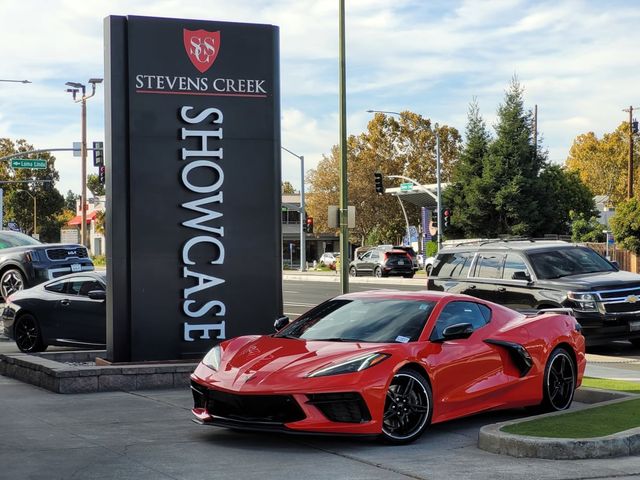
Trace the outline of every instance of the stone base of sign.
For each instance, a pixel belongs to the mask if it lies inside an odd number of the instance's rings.
[[[13,354],[0,354],[0,374],[58,393],[89,393],[107,391],[129,391],[153,389],[182,388],[189,388],[189,376],[197,364],[192,361],[160,363],[156,362],[129,364],[111,364],[99,359],[105,356],[105,351],[92,351],[55,352],[36,354],[17,353]]]

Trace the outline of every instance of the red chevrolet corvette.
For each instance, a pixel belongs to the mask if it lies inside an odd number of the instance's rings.
[[[207,354],[191,376],[194,401],[193,414],[199,423],[242,429],[317,433],[378,435],[390,443],[405,443],[415,440],[429,425],[487,410],[540,405],[544,410],[562,410],[569,407],[585,370],[585,344],[579,325],[572,316],[556,312],[528,316],[498,305],[467,296],[428,291],[418,292],[374,291],[339,296],[320,304],[274,334],[267,336],[245,336],[222,342]]]

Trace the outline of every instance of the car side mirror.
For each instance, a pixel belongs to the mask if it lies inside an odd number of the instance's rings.
[[[274,322],[274,328],[276,332],[282,329],[287,326],[290,322],[290,320],[288,316],[278,317]]]
[[[103,290],[93,290],[88,292],[88,297],[93,300],[105,300],[106,298],[106,292]]]
[[[615,267],[616,269],[620,269],[618,262],[614,260],[615,261],[610,261],[611,265]]]
[[[515,271],[512,275],[512,279],[514,280],[531,281],[531,278],[528,272],[524,271]]]
[[[444,340],[465,339],[469,337],[474,332],[473,326],[469,323],[461,323],[457,324],[451,325],[443,329],[442,336]]]

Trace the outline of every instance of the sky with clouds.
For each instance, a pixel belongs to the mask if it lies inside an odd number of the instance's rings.
[[[551,160],[563,164],[575,136],[592,130],[598,135],[612,131],[629,116],[621,110],[631,105],[640,107],[638,42],[634,33],[640,24],[640,3],[635,1],[607,0],[346,0],[346,37],[348,134],[363,132],[371,116],[366,110],[410,110],[464,132],[469,102],[476,97],[488,125],[495,123],[495,112],[514,73],[525,88],[526,107],[538,105],[539,129]],[[88,2],[65,0],[0,0],[0,79],[29,79],[31,84],[0,82],[0,137],[25,138],[37,148],[65,148],[80,140],[80,108],[65,91],[67,81],[85,82],[90,78],[103,76],[103,17],[110,15],[140,15],[274,24],[280,26],[282,145],[305,157],[306,168],[313,168],[339,139],[338,110],[338,0],[321,0],[95,0]],[[61,177],[58,187],[61,192],[80,190],[79,158],[58,151],[56,165]],[[103,140],[104,111],[102,85],[88,104],[88,141]],[[299,160],[283,151],[281,176],[298,188],[300,183]]]

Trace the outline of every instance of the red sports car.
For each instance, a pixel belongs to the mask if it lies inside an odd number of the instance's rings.
[[[417,439],[429,425],[487,410],[539,405],[546,410],[562,410],[569,407],[585,370],[585,344],[579,325],[573,317],[559,312],[549,312],[528,316],[498,305],[468,296],[436,292],[373,291],[339,296],[320,304],[274,334],[266,336],[245,336],[222,342],[207,354],[191,376],[195,419],[200,423],[243,429],[315,433],[379,435],[390,443],[406,443]]]

